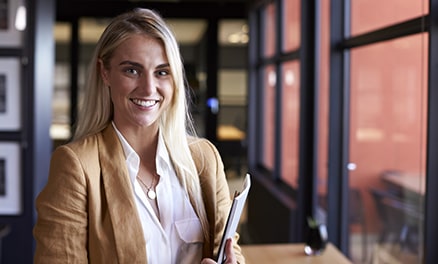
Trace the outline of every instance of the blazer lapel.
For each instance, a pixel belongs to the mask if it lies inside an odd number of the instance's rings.
[[[111,124],[103,132],[98,144],[102,173],[103,187],[105,191],[109,214],[111,218],[117,254],[119,263],[146,263],[146,253],[144,237],[136,206],[134,199],[133,192],[126,165],[123,149]]]

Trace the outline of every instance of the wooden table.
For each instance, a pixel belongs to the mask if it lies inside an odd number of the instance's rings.
[[[352,262],[345,257],[335,246],[329,243],[323,253],[317,256],[307,256],[304,252],[304,244],[299,243],[293,244],[268,244],[242,245],[241,248],[247,264],[299,264],[303,263],[310,264],[351,264]]]
[[[400,175],[390,173],[386,174],[383,174],[381,179],[387,183],[406,191],[422,196],[425,194],[425,177],[417,175],[403,174],[398,174]]]
[[[246,136],[245,132],[232,125],[220,125],[218,128],[217,132],[217,136],[218,140],[223,141],[241,141],[246,138],[244,137]]]
[[[234,169],[238,175],[241,175],[241,171],[243,166],[243,158],[245,154],[245,149],[243,145],[243,142],[246,136],[245,132],[234,126],[230,125],[219,125],[217,132],[217,137],[218,141],[217,143],[218,149],[221,154],[223,158],[224,165],[226,170],[230,169]]]

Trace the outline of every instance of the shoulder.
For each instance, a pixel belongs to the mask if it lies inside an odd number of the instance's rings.
[[[188,140],[190,151],[199,173],[203,174],[201,173],[205,171],[205,170],[210,171],[214,170],[215,171],[221,170],[223,166],[221,157],[216,147],[212,142],[205,138],[189,137]]]
[[[71,152],[75,153],[80,156],[85,158],[95,154],[102,145],[114,145],[114,143],[117,139],[115,132],[112,127],[113,126],[108,126],[103,130],[99,132],[77,139],[66,144],[58,147],[54,152]]]
[[[192,154],[192,156],[215,156],[219,155],[218,151],[216,147],[212,142],[205,138],[191,137],[192,136],[188,137],[188,142],[190,150]]]
[[[98,134],[94,134],[89,136],[69,142],[69,143],[59,146],[56,148],[55,153],[58,152],[72,152],[80,154],[85,154],[94,148],[96,148],[98,144],[98,139],[99,135]]]
[[[58,157],[62,158],[75,159],[81,163],[94,163],[98,159],[101,154],[98,153],[109,151],[107,149],[116,149],[117,144],[113,144],[118,141],[114,129],[109,124],[105,129],[101,131],[72,141],[66,144],[57,147],[52,155],[52,159],[56,159]]]

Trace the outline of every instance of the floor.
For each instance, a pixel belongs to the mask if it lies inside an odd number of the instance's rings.
[[[421,257],[419,254],[415,254],[406,250],[401,250],[399,246],[395,244],[379,244],[376,239],[376,235],[372,236],[368,236],[367,255],[362,259],[362,244],[361,235],[351,237],[352,251],[352,255],[351,259],[354,264],[414,264],[421,263]]]

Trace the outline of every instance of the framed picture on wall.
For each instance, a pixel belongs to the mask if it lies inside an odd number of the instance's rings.
[[[21,92],[20,73],[20,63],[18,58],[0,58],[0,131],[8,131],[19,130],[21,126],[20,101]]]
[[[21,185],[20,156],[20,148],[19,143],[15,142],[10,142],[0,141],[0,215],[16,215],[22,213],[22,202]]]
[[[15,28],[18,7],[20,1],[14,0],[0,0],[0,47],[16,47],[21,46],[22,38],[22,32]]]

